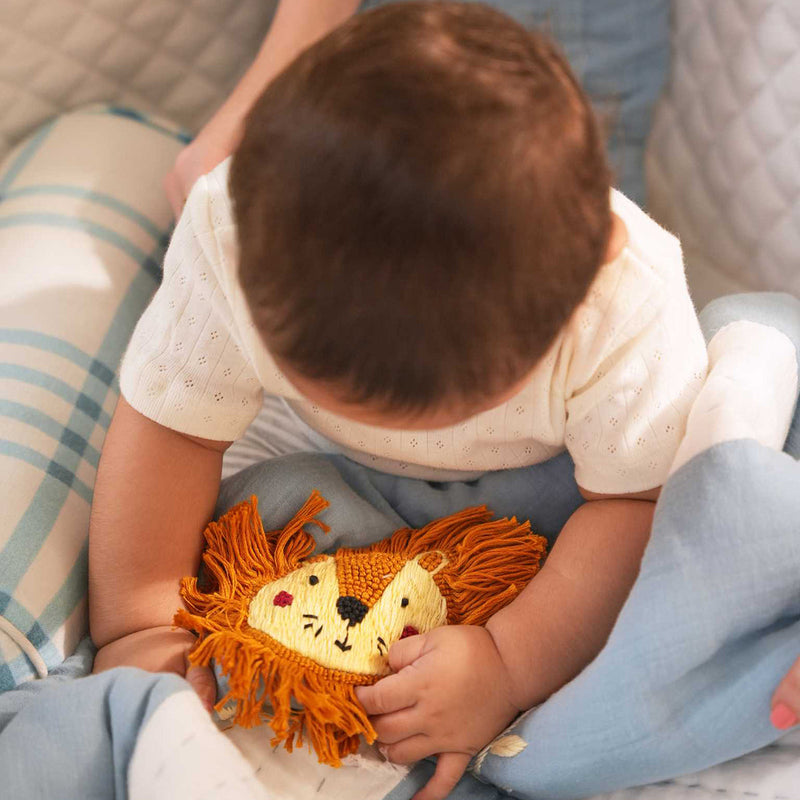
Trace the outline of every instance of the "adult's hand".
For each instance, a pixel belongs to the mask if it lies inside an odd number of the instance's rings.
[[[212,170],[230,154],[233,148],[227,147],[225,142],[218,142],[211,136],[201,133],[194,141],[182,149],[177,157],[172,169],[164,179],[163,186],[175,217],[179,217],[191,189],[198,178]]]
[[[245,117],[252,105],[272,79],[301,52],[352,16],[361,4],[361,0],[280,0],[271,26],[256,58],[228,98],[200,132],[195,140],[180,152],[172,169],[164,181],[164,189],[177,219],[191,188],[200,176],[210,171],[234,151],[239,142]]]

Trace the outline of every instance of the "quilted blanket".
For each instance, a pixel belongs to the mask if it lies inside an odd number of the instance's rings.
[[[0,121],[0,159],[14,143],[56,114],[95,102],[109,102],[136,107],[168,118],[190,130],[197,130],[224,100],[257,50],[278,0],[46,0],[3,0],[0,4],[0,96],[4,105]]]
[[[670,81],[656,112],[648,153],[649,207],[662,224],[679,236],[683,245],[695,299],[702,302],[722,292],[772,288],[797,293],[800,289],[800,159],[796,156],[800,125],[800,4],[795,0],[674,0],[672,23],[672,64]]]

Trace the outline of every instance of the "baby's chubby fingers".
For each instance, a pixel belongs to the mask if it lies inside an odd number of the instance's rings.
[[[428,638],[426,634],[418,634],[396,641],[391,645],[388,656],[389,661],[389,665],[393,672],[398,673],[403,669],[418,660],[424,651]]]
[[[391,675],[371,686],[355,687],[356,698],[360,701],[369,716],[388,714],[413,706],[417,701],[417,687],[413,676],[407,675]]]
[[[415,706],[395,712],[373,717],[371,721],[381,744],[394,744],[407,738],[425,732],[424,719]]]
[[[355,691],[357,698],[370,716],[388,714],[414,705],[419,697],[419,676],[413,671],[400,671],[405,667],[413,663],[421,652],[421,642],[414,646],[405,646],[405,642],[415,639],[423,640],[423,636],[414,636],[393,645],[389,653],[390,665],[395,673],[380,680],[372,686],[356,687]]]
[[[467,754],[457,753],[444,753],[438,756],[436,769],[434,774],[422,790],[415,794],[412,800],[444,800],[454,788],[466,770],[471,757]]]
[[[430,737],[424,734],[417,734],[390,745],[382,745],[380,749],[387,759],[395,764],[410,765],[422,759],[437,754],[438,748]]]
[[[800,720],[800,658],[793,665],[780,684],[772,697],[770,719],[775,728],[785,730],[797,725]]]
[[[189,664],[187,658],[186,667],[185,678],[196,693],[203,704],[207,711],[211,712],[215,703],[217,691],[216,680],[213,672],[209,667],[193,666]]]

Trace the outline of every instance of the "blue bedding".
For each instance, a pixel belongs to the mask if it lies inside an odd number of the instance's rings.
[[[782,735],[769,722],[770,695],[800,650],[800,415],[797,410],[784,452],[771,451],[752,440],[727,441],[698,455],[668,480],[657,506],[653,530],[638,579],[602,652],[581,674],[542,705],[519,718],[510,732],[526,746],[515,756],[486,754],[453,793],[452,798],[479,800],[506,797],[564,800],[661,780],[716,764],[765,746]],[[224,483],[219,510],[256,493],[268,529],[284,525],[314,487],[332,502],[323,517],[333,531],[317,543],[326,549],[371,542],[406,524],[414,526],[468,505],[486,502],[497,513],[529,518],[536,530],[552,539],[581,501],[567,454],[533,467],[488,475],[469,483],[433,484],[380,474],[336,456],[297,455],[254,466]],[[0,773],[11,798],[125,797],[125,775],[138,732],[164,697],[187,688],[182,680],[128,669],[72,681],[69,672],[0,696]],[[779,327],[800,347],[800,303],[783,295],[733,297],[711,306],[702,317],[708,335],[732,319],[747,318]],[[432,764],[423,761],[385,800],[408,800],[432,772]],[[71,674],[85,673],[90,657],[86,650]],[[73,782],[58,782],[57,772],[65,769]],[[79,775],[88,783],[80,790]]]

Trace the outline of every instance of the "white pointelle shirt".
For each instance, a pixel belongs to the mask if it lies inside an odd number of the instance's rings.
[[[628,242],[623,252],[600,270],[588,294],[519,393],[507,402],[451,427],[431,431],[393,430],[357,423],[328,412],[303,398],[276,366],[254,326],[238,282],[236,233],[227,186],[229,159],[194,185],[165,257],[163,282],[135,329],[121,368],[121,391],[128,402],[144,416],[180,432],[216,440],[238,440],[261,408],[263,392],[283,397],[303,420],[353,459],[379,470],[429,479],[477,476],[483,472],[540,463],[567,448],[575,461],[577,483],[587,490],[607,494],[635,493],[663,484],[684,433],[689,412],[706,376],[707,350],[686,285],[680,243],[619,192],[611,192],[612,209],[627,226]]]

